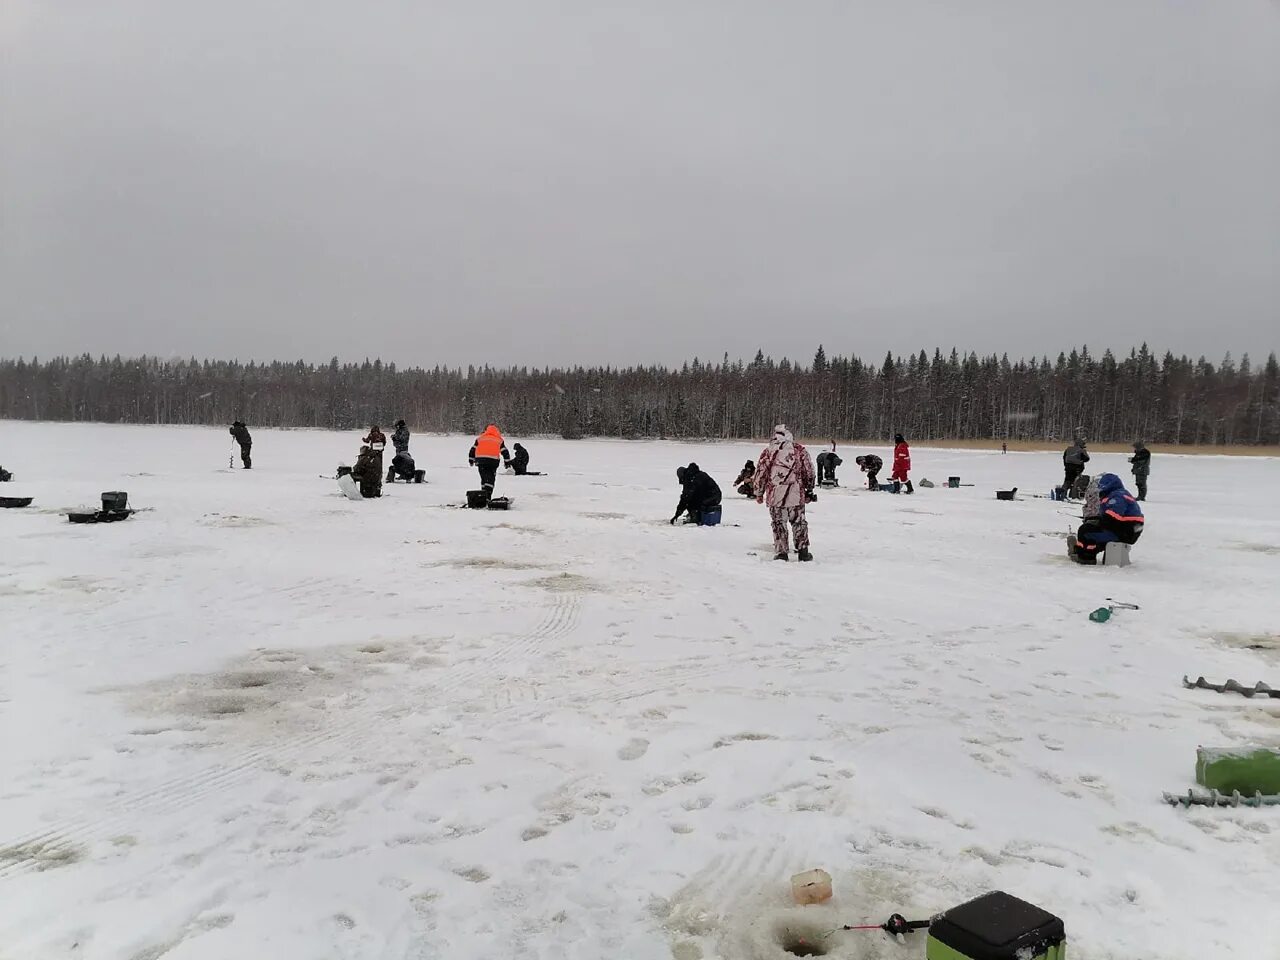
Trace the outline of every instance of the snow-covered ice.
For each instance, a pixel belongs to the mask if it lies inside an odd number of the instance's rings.
[[[915,476],[975,483],[899,496],[861,491],[848,448],[840,488],[810,507],[815,564],[773,563],[765,510],[731,495],[729,481],[762,444],[529,440],[539,478],[499,477],[499,492],[517,498],[510,513],[449,509],[475,481],[464,460],[469,438],[415,436],[412,447],[431,484],[389,486],[382,501],[348,502],[322,474],[354,457],[360,433],[255,430],[254,471],[229,471],[226,429],[0,423],[0,460],[19,477],[2,492],[36,496],[31,509],[0,511],[0,956],[7,960],[212,960],[216,958],[777,958],[787,932],[819,939],[831,957],[923,957],[923,943],[895,945],[882,934],[830,932],[840,924],[929,915],[992,888],[1003,889],[1063,916],[1075,959],[1275,957],[1280,949],[1280,810],[1169,809],[1160,794],[1192,785],[1196,745],[1280,742],[1280,702],[1182,689],[1181,675],[1280,684],[1280,460],[1155,456],[1147,530],[1128,568],[1075,568],[1063,553],[1071,506],[1045,500],[995,501],[996,487],[1043,493],[1060,477],[1060,456],[914,449]],[[678,466],[696,459],[727,492],[724,527],[670,527]],[[121,488],[144,513],[110,526],[70,526],[60,512]],[[789,875],[818,865],[831,871],[837,896],[827,907],[788,908]],[[1102,625],[1086,619],[1108,596],[1142,605]],[[1090,466],[1128,475],[1123,456],[1098,454]]]

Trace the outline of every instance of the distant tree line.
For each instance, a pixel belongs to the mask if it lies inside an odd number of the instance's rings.
[[[751,361],[689,362],[678,369],[655,367],[404,369],[376,360],[357,363],[253,362],[106,357],[0,360],[0,418],[174,424],[223,424],[239,417],[254,426],[348,429],[405,418],[415,430],[471,433],[492,420],[512,434],[534,435],[701,438],[765,437],[775,422],[787,422],[800,436],[882,440],[900,431],[914,441],[949,439],[1063,440],[1079,432],[1097,441],[1147,441],[1180,444],[1280,444],[1280,370],[1273,352],[1259,370],[1243,355],[1237,364],[1229,354],[1218,364],[1165,354],[1160,360],[1144,344],[1119,360],[1109,349],[1097,358],[1085,347],[1040,360],[924,351],[869,364],[855,356],[827,356],[821,345],[809,365],[757,355]]]

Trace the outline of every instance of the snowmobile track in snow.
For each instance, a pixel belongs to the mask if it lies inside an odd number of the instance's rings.
[[[168,780],[137,792],[124,792],[102,806],[98,817],[81,821],[69,817],[40,831],[0,842],[0,880],[75,861],[89,842],[127,833],[143,812],[155,817],[167,817],[225,793],[228,789],[270,768],[316,760],[333,754],[335,749],[361,739],[378,726],[382,716],[357,710],[354,717],[292,740],[286,745],[261,747],[233,754],[220,763],[200,765]],[[435,690],[442,697],[492,673],[496,664],[519,658],[571,633],[578,623],[580,599],[576,594],[557,595],[541,621],[527,634],[513,636],[446,672]]]

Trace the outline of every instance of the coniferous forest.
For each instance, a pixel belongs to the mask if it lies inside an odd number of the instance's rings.
[[[1051,358],[1019,360],[937,350],[867,362],[855,356],[827,356],[821,346],[809,362],[776,361],[758,352],[753,360],[690,361],[681,367],[515,368],[402,368],[376,360],[359,363],[252,362],[106,357],[0,360],[0,418],[174,424],[225,424],[239,417],[253,426],[348,429],[405,418],[414,430],[472,432],[494,421],[513,434],[534,435],[700,438],[759,438],[782,420],[807,437],[882,440],[900,431],[914,441],[979,439],[1062,440],[1078,432],[1094,440],[1207,445],[1280,443],[1280,372],[1274,352],[1256,368],[1247,355],[1217,363],[1165,353],[1160,359],[1145,344],[1118,358],[1109,349],[1096,357],[1086,346]]]

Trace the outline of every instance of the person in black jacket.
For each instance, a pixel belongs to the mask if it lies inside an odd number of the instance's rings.
[[[252,464],[251,455],[252,437],[245,423],[240,420],[235,420],[229,429],[229,433],[239,445],[243,467],[245,469],[251,469]]]
[[[515,475],[526,475],[528,472],[528,466],[530,461],[530,457],[528,452],[522,444],[517,442],[513,444],[513,454],[509,463]]]
[[[1086,449],[1086,441],[1082,438],[1077,438],[1072,445],[1065,450],[1063,455],[1064,471],[1064,478],[1063,489],[1069,494],[1078,477],[1083,474],[1085,465],[1091,459]]]
[[[1134,455],[1130,460],[1138,494],[1136,500],[1145,501],[1147,493],[1147,485],[1150,469],[1151,452],[1146,446],[1143,440],[1133,442]]]
[[[838,484],[835,471],[844,461],[835,453],[835,444],[833,440],[831,450],[818,454],[815,459],[818,483],[821,486],[834,486]]]
[[[395,429],[391,438],[396,454],[407,454],[410,438],[410,433],[404,420],[402,419],[396,421]]]
[[[883,466],[883,459],[873,454],[855,457],[855,462],[867,476],[867,489],[874,491],[878,491],[878,474]]]
[[[351,469],[351,475],[358,483],[361,495],[366,498],[376,498],[381,496],[382,477],[381,470],[381,464],[377,461],[380,455],[373,451],[369,445],[363,445],[356,462]]]
[[[722,494],[718,484],[695,463],[691,463],[686,467],[677,468],[677,477],[682,486],[682,494],[675,514],[669,523],[675,524],[683,513],[688,512],[689,522],[701,524],[704,512],[721,506]]]

